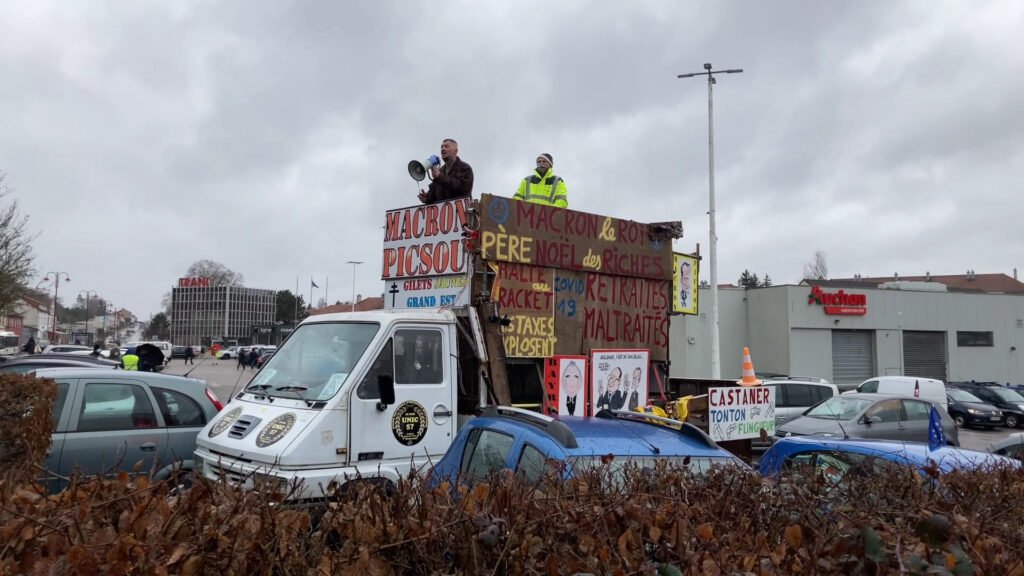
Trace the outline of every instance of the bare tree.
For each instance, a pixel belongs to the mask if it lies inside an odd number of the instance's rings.
[[[805,279],[824,280],[828,279],[829,275],[826,255],[823,251],[817,250],[814,255],[812,261],[804,264],[803,274]]]
[[[194,277],[209,278],[211,286],[243,286],[245,280],[242,274],[233,271],[223,264],[212,260],[204,259],[197,261],[190,265],[185,274],[186,277]],[[167,292],[162,296],[161,306],[166,316],[171,317],[171,308],[172,292]]]
[[[221,263],[205,259],[194,262],[186,272],[186,277],[198,277],[209,278],[212,286],[239,286],[244,285],[244,276],[240,273],[234,272]]]
[[[4,198],[12,194],[13,190],[7,185],[5,175],[0,171],[0,316],[5,316],[11,313],[17,300],[26,293],[26,286],[35,272],[33,265],[34,256],[31,244],[39,235],[29,233],[28,226],[29,217],[20,213],[17,200],[12,198],[9,202],[4,202]]]

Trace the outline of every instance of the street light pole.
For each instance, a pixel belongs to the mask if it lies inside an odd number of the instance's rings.
[[[704,63],[705,72],[681,74],[676,78],[689,78],[707,75],[708,93],[709,163],[709,233],[710,255],[710,280],[712,313],[711,364],[712,379],[721,379],[719,340],[719,311],[718,296],[717,263],[716,211],[715,202],[713,107],[713,87],[716,82],[714,74],[725,74],[742,73],[743,69],[712,70],[711,63]]]
[[[85,309],[86,313],[85,328],[85,333],[89,336],[89,311],[90,295],[97,295],[97,292],[93,290],[81,290],[78,294],[80,295],[84,293],[86,295],[85,300]]]
[[[56,339],[56,334],[58,315],[58,303],[57,301],[61,275],[63,274],[66,282],[70,282],[71,280],[67,272],[59,272],[50,271],[44,276],[43,281],[47,280],[52,273],[55,279],[55,284],[53,304],[53,315],[51,337],[51,344],[54,344]]]
[[[353,269],[352,272],[353,275],[352,280],[352,292],[351,311],[354,312],[355,301],[356,291],[355,293],[356,277],[356,266],[365,263],[362,261],[347,261],[346,264],[352,264]]]

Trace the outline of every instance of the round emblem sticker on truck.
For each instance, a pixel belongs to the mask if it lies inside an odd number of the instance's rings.
[[[208,436],[212,438],[222,433],[230,427],[239,417],[242,411],[242,407],[238,406],[224,415],[221,419],[217,421],[214,425],[208,432]]]
[[[402,402],[396,409],[392,421],[393,436],[403,445],[410,446],[417,444],[424,438],[428,427],[428,420],[424,407],[414,401]]]
[[[293,426],[296,420],[296,414],[289,412],[278,416],[271,420],[267,425],[263,427],[256,439],[256,445],[259,447],[266,447],[275,443],[285,436]]]

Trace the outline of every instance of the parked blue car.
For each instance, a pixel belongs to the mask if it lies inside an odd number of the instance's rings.
[[[718,464],[749,468],[733,454],[721,448],[705,433],[692,425],[643,413],[628,411],[602,411],[593,417],[551,417],[532,411],[508,407],[490,406],[464,426],[445,455],[431,471],[429,483],[435,487],[443,482],[472,484],[486,479],[498,471],[508,469],[527,482],[535,482],[549,470],[549,460],[564,463],[564,478],[572,477],[573,467],[607,464],[614,472],[626,466],[650,467],[660,461],[687,466],[698,474]]]
[[[795,436],[778,439],[761,457],[759,468],[762,475],[777,478],[784,470],[801,466],[810,466],[816,471],[835,481],[839,481],[852,469],[865,469],[871,460],[891,463],[915,468],[922,471],[933,461],[943,474],[959,469],[983,468],[990,466],[1020,466],[1020,463],[1006,457],[948,446],[930,450],[926,443],[855,439],[840,439],[810,436]]]

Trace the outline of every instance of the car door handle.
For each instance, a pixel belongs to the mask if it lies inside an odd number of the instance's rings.
[[[147,442],[140,445],[140,450],[148,452],[156,452],[156,443],[152,442]]]
[[[434,417],[451,417],[453,414],[452,410],[442,408],[438,407],[440,408],[435,409],[433,413]]]

